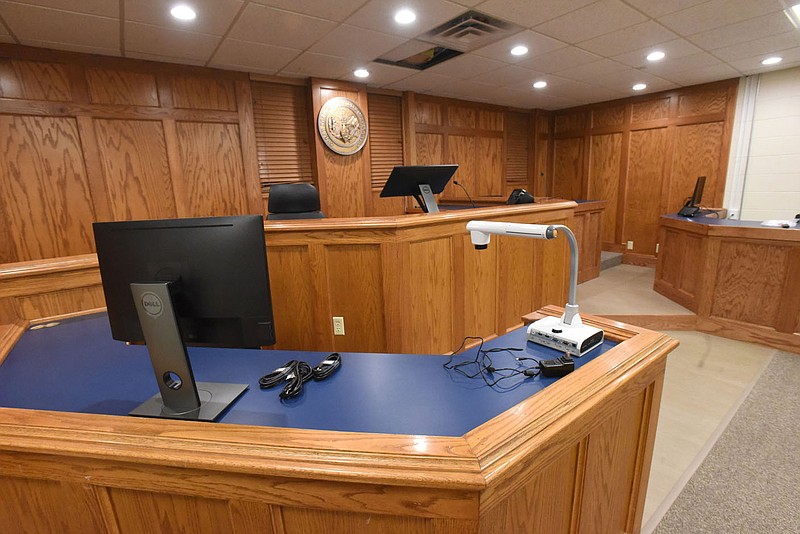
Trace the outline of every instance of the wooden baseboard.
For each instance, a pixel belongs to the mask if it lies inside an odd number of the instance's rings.
[[[647,255],[627,252],[623,252],[623,258],[622,260],[623,264],[635,265],[639,266],[650,267],[655,267],[657,263],[657,259],[656,256]]]
[[[649,329],[658,331],[669,330],[696,330],[698,318],[693,314],[681,314],[679,315],[603,315],[604,318]]]
[[[796,334],[777,332],[772,328],[715,317],[698,318],[697,325],[698,331],[731,339],[769,346],[777,349],[800,354],[800,334]]]

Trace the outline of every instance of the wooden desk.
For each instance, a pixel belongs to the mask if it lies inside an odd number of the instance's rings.
[[[696,329],[730,338],[764,344],[800,353],[800,230],[764,227],[757,222],[728,220],[705,217],[691,218],[668,215],[660,218],[660,250],[653,289],[698,314]]]
[[[659,333],[584,315],[584,322],[602,327],[619,344],[564,377],[461,436],[382,434],[156,420],[0,407],[0,525],[37,532],[145,532],[178,531],[292,534],[408,533],[464,534],[578,532],[639,532],[667,355],[678,343]],[[562,309],[546,307],[544,314],[559,315]],[[282,359],[286,354],[265,352],[265,356]]]
[[[494,337],[520,325],[520,316],[547,304],[564,304],[568,289],[568,247],[565,239],[546,241],[493,236],[489,249],[475,252],[465,226],[472,219],[573,225],[574,201],[554,201],[540,204],[450,211],[437,214],[366,218],[341,218],[265,222],[265,233],[277,337],[277,349],[417,353],[445,353],[456,348],[465,335]],[[0,324],[90,310],[104,306],[96,257],[92,254],[67,258],[0,265]],[[344,317],[346,336],[333,336],[332,316]]]

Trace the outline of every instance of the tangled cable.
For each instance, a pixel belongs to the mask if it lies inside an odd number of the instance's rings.
[[[341,365],[341,356],[337,353],[333,353],[313,368],[306,361],[291,360],[282,366],[263,376],[259,380],[259,385],[262,390],[274,387],[286,381],[286,384],[278,396],[282,399],[288,399],[299,395],[303,390],[303,384],[312,379],[319,381],[329,378]]]
[[[483,349],[484,338],[476,336],[469,336],[464,338],[460,346],[452,352],[447,361],[443,366],[446,370],[451,370],[465,377],[472,379],[480,377],[486,385],[492,388],[509,389],[516,387],[521,381],[507,387],[501,386],[501,382],[514,378],[522,377],[526,378],[538,376],[540,372],[538,359],[528,357],[524,358],[514,357],[517,362],[524,360],[533,360],[535,363],[533,367],[495,367],[491,355],[504,352],[512,354],[523,349],[515,347]],[[454,360],[468,340],[481,340],[473,359],[455,363]]]

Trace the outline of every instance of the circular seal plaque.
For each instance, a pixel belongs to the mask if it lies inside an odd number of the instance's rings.
[[[344,97],[336,97],[326,101],[319,112],[318,121],[318,131],[325,144],[333,151],[342,155],[353,155],[362,149],[367,140],[368,130],[366,119],[362,111],[354,101]]]

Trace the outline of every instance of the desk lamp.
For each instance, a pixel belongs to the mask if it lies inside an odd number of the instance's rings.
[[[583,324],[579,314],[579,308],[576,302],[578,263],[578,249],[576,240],[571,230],[563,225],[547,225],[481,221],[469,221],[466,227],[470,233],[472,242],[477,250],[486,249],[490,240],[490,234],[509,235],[539,239],[555,239],[561,231],[567,236],[570,248],[570,278],[569,295],[564,314],[560,317],[546,317],[529,324],[526,338],[530,341],[566,352],[576,356],[582,356],[602,343],[604,336],[603,330]]]

